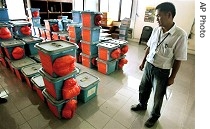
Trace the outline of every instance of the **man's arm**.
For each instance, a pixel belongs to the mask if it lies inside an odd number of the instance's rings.
[[[170,77],[169,75],[167,86],[169,86],[173,84],[174,82],[174,80],[179,69],[181,65],[181,60],[175,60],[172,67],[172,71]]]
[[[139,67],[140,70],[142,71],[144,67],[145,61],[146,63],[146,58],[149,53],[150,49],[150,47],[147,47],[146,50],[144,57],[140,66]]]

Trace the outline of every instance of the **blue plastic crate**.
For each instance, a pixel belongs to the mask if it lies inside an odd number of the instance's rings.
[[[6,8],[0,8],[0,22],[8,22],[10,19],[9,20],[8,9]]]
[[[81,14],[82,19],[82,23],[84,27],[89,27],[89,28],[93,27],[97,27],[101,25],[100,22],[101,24],[102,17],[102,13],[100,12],[86,11],[82,11]]]
[[[73,22],[80,23],[82,22],[81,15],[81,11],[78,11],[72,10],[72,16]]]
[[[19,47],[23,49],[24,49],[24,53],[22,58],[26,57],[25,56],[25,48],[24,47],[25,43],[24,42],[20,40],[13,39],[11,40],[3,41],[2,40],[1,45],[4,49],[4,51],[8,59],[9,58],[11,60],[16,60],[12,55],[12,53],[15,48],[15,47]]]
[[[58,22],[59,31],[63,31],[64,30],[63,21],[62,23],[63,19],[58,19],[57,18]]]
[[[25,43],[25,51],[27,56],[35,55],[39,53],[38,52],[37,48],[36,48],[33,46],[37,43],[39,43],[43,41],[41,38],[33,37],[24,37],[20,39]]]
[[[31,81],[31,78],[36,75],[40,73],[38,71],[41,67],[41,63],[36,63],[26,66],[22,67],[21,70],[21,71],[25,78],[27,84],[32,90],[36,90],[35,89],[33,86],[33,85]]]
[[[36,91],[38,95],[41,99],[42,100],[45,102],[46,102],[46,100],[42,93],[42,92],[45,88],[44,81],[43,82],[43,77],[39,74],[36,75],[31,78],[31,83],[32,81],[33,86]]]
[[[57,25],[58,28],[60,26],[58,24],[58,20],[56,19],[46,19],[44,20],[45,28],[46,29],[52,31],[59,31],[59,28],[58,29],[58,30],[53,29],[53,27],[51,26],[56,25]]]
[[[73,24],[74,23],[66,25],[68,26],[67,29],[68,27],[69,36],[70,38],[74,38],[80,40],[81,38],[81,30],[82,24],[77,24],[79,23]]]
[[[98,85],[98,84],[100,81],[100,79],[98,77],[87,72],[83,72],[79,74],[76,77],[76,79],[81,88],[80,94],[78,95],[77,99],[83,102],[86,102],[93,98],[97,95]]]
[[[45,86],[50,95],[52,95],[54,99],[58,100],[62,100],[63,99],[62,90],[63,85],[65,80],[72,78],[76,78],[74,77],[79,73],[79,69],[78,68],[74,68],[76,69],[71,73],[65,76],[61,77],[54,78],[44,71],[42,67],[39,71],[39,72],[42,76],[44,80]]]
[[[34,17],[39,17],[40,15],[39,14],[40,8],[27,8],[28,14],[30,18],[32,17],[36,18]],[[38,15],[36,16],[33,14],[36,10],[38,13]]]
[[[115,44],[120,45],[120,49],[121,48],[129,43],[127,42],[129,41],[118,39],[113,39],[111,40],[105,41],[113,44]]]
[[[109,43],[108,41],[106,42],[102,42],[98,44],[97,43],[98,49],[98,55],[99,59],[101,59],[105,61],[110,61],[115,59],[111,57],[111,53],[116,49],[120,47],[119,44],[117,44]]]
[[[92,43],[88,42],[82,40],[81,43],[81,48],[83,53],[89,55],[93,55],[98,54],[98,49],[97,45],[99,42]]]
[[[63,26],[63,30],[66,31],[67,31],[68,25],[69,24],[70,24],[74,21],[70,19],[64,19],[62,20]]]
[[[42,92],[43,95],[45,99],[50,110],[54,115],[60,119],[62,118],[62,111],[65,105],[68,101],[71,101],[69,100],[59,100],[59,101],[53,98],[45,88]]]
[[[10,22],[13,26],[13,32],[15,36],[20,37],[32,36],[32,34],[31,23],[27,21],[12,21]],[[25,34],[21,32],[21,29],[24,27],[30,28],[29,29],[27,32],[27,35],[25,32]]]
[[[10,31],[7,33],[11,36],[9,37],[5,37],[2,33],[1,31],[0,35],[0,41],[10,40],[13,39],[13,28],[12,30],[13,26],[11,24],[4,22],[1,23],[0,21],[0,29],[4,29],[3,28]]]
[[[123,40],[127,40],[128,39],[128,35],[121,35],[120,33],[119,38],[119,39]]]
[[[109,74],[113,73],[116,69],[117,60],[107,61],[102,60],[98,58],[97,59],[96,58],[97,62],[98,71],[104,74]]]
[[[21,73],[21,68],[22,68],[29,65],[37,63],[36,62],[36,61],[28,57],[26,57],[24,58],[19,60],[11,61],[11,66],[14,68],[15,74],[19,80],[23,81],[25,78],[22,72]]]
[[[61,40],[57,40],[53,41],[48,41],[40,43],[35,44],[35,46],[38,50],[38,53],[40,57],[44,70],[48,73],[53,77],[57,77],[59,76],[55,74],[53,70],[53,64],[54,60],[58,58],[66,55],[70,55],[76,58],[76,51],[78,47],[78,45],[74,43],[71,43],[67,41]]]
[[[40,27],[41,25],[41,17],[33,17],[32,19],[31,17],[31,22],[33,27]]]
[[[89,68],[96,68],[97,67],[96,58],[99,56],[97,54],[93,55],[89,55],[82,53],[81,52],[82,60],[82,65],[83,65]]]
[[[122,35],[128,35],[128,31],[129,27],[121,26],[120,26],[119,30],[119,34]]]
[[[99,40],[100,35],[100,31],[101,27],[94,27],[92,28],[82,27],[82,39],[83,41],[92,42],[98,42]]]

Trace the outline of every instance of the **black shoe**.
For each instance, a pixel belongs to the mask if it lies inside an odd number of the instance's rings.
[[[132,105],[131,108],[132,111],[139,111],[146,110],[148,108],[144,106],[142,106],[139,104],[136,105]]]
[[[149,128],[150,128],[157,122],[158,118],[152,117],[151,117],[145,122],[145,126]]]
[[[0,104],[8,102],[6,101],[8,100],[4,98],[0,98]]]

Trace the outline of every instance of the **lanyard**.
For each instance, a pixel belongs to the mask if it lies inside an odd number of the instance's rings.
[[[160,31],[159,36],[157,46],[155,50],[157,50],[157,49],[162,43],[169,35],[170,33],[167,34],[161,42],[159,42],[161,34],[161,33]]]

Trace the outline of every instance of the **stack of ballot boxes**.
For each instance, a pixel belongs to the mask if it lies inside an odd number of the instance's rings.
[[[41,21],[40,12],[40,8],[27,8],[28,16],[28,21],[31,23],[32,27],[31,25],[32,32],[32,36],[36,37],[40,37],[40,34],[39,27],[41,27]]]
[[[67,119],[72,118],[76,110],[77,104],[77,100],[76,98],[78,94],[79,96],[80,91],[80,87],[77,82],[75,78],[76,74],[78,74],[79,70],[75,67],[76,59],[76,52],[78,48],[79,47],[75,44],[67,42],[69,41],[59,40],[57,40],[53,41],[49,41],[41,43],[38,43],[34,46],[38,49],[38,53],[41,61],[42,68],[39,71],[44,81],[45,89],[41,91],[46,101],[49,108],[56,117],[61,118],[65,118]]]
[[[82,60],[82,64],[87,67],[92,68],[97,68],[96,58],[98,57],[98,51],[97,44],[99,44],[100,31],[101,27],[100,25],[102,18],[102,13],[100,12],[87,11],[83,11],[81,12],[82,24],[82,28],[81,35],[82,33],[81,47],[82,51],[81,55]]]
[[[13,39],[13,32],[12,28],[13,26],[7,22],[6,22],[8,18],[4,18],[6,17],[5,15],[9,15],[6,12],[8,11],[5,9],[1,9],[0,11],[1,13],[5,13],[6,14],[0,14],[3,15],[5,16],[4,17],[1,17],[0,20],[0,61],[3,66],[8,67],[8,64],[6,60],[5,61],[6,54],[4,49],[6,49],[6,48],[2,46],[2,42],[12,41]]]
[[[117,39],[112,39],[105,41],[98,44],[98,56],[97,61],[98,71],[104,74],[109,74],[114,72],[115,71],[123,68],[124,64],[127,64],[127,59],[126,61],[125,56],[128,51],[128,47],[127,43],[129,43],[125,40]]]
[[[82,37],[81,36],[81,30],[82,24],[80,23],[70,23],[72,24],[68,24],[67,27],[68,32],[69,36],[69,41],[72,43],[76,43],[78,46],[79,47],[77,51],[76,57],[77,57],[76,59],[77,63],[81,63],[80,55],[81,51],[81,42],[80,42]]]

